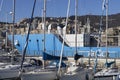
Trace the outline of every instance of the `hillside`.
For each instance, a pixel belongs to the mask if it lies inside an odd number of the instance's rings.
[[[82,16],[78,16],[78,22],[82,21],[81,22],[83,26],[86,22],[86,19],[89,18],[90,20],[90,25],[95,28],[99,28],[101,16],[99,15],[86,15]],[[120,26],[120,13],[111,15],[108,16],[109,20],[108,19],[109,22],[109,27],[116,27]],[[50,23],[52,22],[61,23],[64,19],[65,21],[65,17],[56,17],[58,18],[54,17],[47,17],[46,20],[47,21]],[[25,26],[24,24],[30,21],[28,20],[30,19],[26,18],[24,19],[20,20],[22,21],[16,22],[18,23],[23,26],[20,27]],[[42,18],[40,17],[35,17],[33,20],[33,22],[37,24],[38,20],[40,22],[42,22]],[[69,19],[70,19],[68,23],[72,24],[73,23],[74,23],[75,16],[70,16]],[[106,19],[104,15],[103,17],[103,24],[102,28],[104,29],[105,27],[105,23]],[[6,23],[4,22],[0,22],[0,26],[1,28],[5,26]]]

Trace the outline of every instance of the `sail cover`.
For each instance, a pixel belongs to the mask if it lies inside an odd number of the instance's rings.
[[[60,60],[60,56],[57,56],[51,55],[45,52],[43,52],[43,60]],[[68,58],[66,57],[62,57],[62,60],[68,60]]]
[[[74,60],[78,60],[79,58],[83,57],[83,55],[79,55],[76,53],[74,57]]]

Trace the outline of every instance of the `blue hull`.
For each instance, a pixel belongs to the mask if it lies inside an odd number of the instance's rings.
[[[43,39],[44,35],[42,34],[30,34],[29,39],[28,45],[26,53],[28,55],[42,55],[43,48],[44,46],[43,47],[44,42],[43,44]],[[61,52],[62,44],[62,42],[53,34],[46,34],[45,37],[45,48],[47,52],[48,53],[52,55],[56,55],[59,56]],[[25,44],[26,38],[27,35],[15,35],[14,38],[15,46],[18,50],[21,54],[23,50]],[[92,54],[93,53],[97,51],[98,49],[97,47],[78,47],[77,49],[79,54],[81,54],[86,57],[88,57],[91,50]],[[120,56],[120,47],[108,47],[109,57],[112,58],[119,58]],[[73,57],[75,52],[75,47],[70,47],[66,45],[64,45],[64,51],[63,55],[65,56],[69,56]],[[99,49],[103,54],[102,56],[104,57],[105,56],[106,48],[107,47],[100,47],[100,49]],[[8,37],[9,40],[12,40],[12,36],[10,34]],[[17,41],[17,45],[16,43]]]

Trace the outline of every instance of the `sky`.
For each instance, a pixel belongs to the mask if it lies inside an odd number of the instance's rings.
[[[90,14],[97,15],[101,15],[102,11],[102,1],[104,0],[78,0],[78,16]],[[67,12],[68,0],[47,0],[47,4],[46,15],[50,17],[66,17]],[[32,8],[33,6],[34,0],[16,0],[15,17],[15,22],[18,22],[24,18],[30,18],[32,12]],[[12,22],[12,16],[10,14],[11,10],[12,12],[13,6],[13,0],[5,0],[0,0],[0,21],[4,22],[8,21],[6,22]],[[120,0],[109,0],[109,7],[108,12],[109,14],[113,14],[120,13]],[[42,16],[43,2],[45,0],[36,0],[36,4],[35,8],[34,17],[40,17]],[[74,15],[75,13],[75,0],[71,0],[70,9],[69,15]],[[2,1],[3,1],[3,3],[1,6]]]

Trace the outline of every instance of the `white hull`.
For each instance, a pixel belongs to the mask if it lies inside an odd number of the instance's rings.
[[[33,71],[31,72],[23,73],[21,77],[21,80],[53,80],[57,78],[57,76],[56,71]]]
[[[104,69],[100,71],[95,74],[94,77],[107,77],[118,76],[116,75],[120,74],[118,70],[114,69]]]
[[[0,79],[6,79],[11,78],[15,78],[19,77],[19,70],[0,70]]]
[[[0,67],[0,79],[4,79],[17,78],[20,76],[20,72],[21,68],[20,70],[20,65],[5,65],[7,66]],[[34,69],[38,67],[34,66],[29,66],[29,64],[25,64],[23,65],[27,67],[23,67],[23,68],[25,72],[34,70]]]
[[[9,63],[4,63],[0,62],[0,67],[8,64]]]

